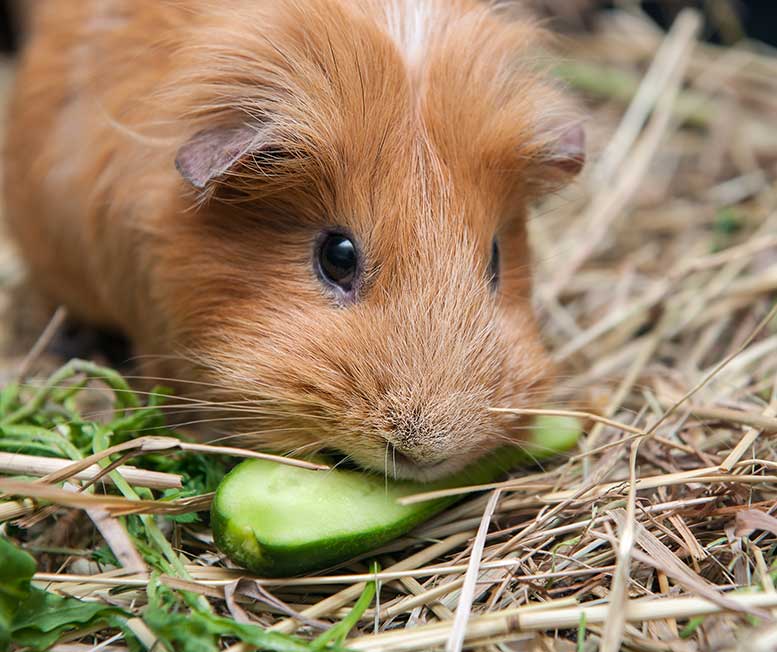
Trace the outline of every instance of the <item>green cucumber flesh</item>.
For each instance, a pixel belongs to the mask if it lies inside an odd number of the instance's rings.
[[[452,476],[430,483],[388,480],[382,475],[351,470],[312,471],[264,460],[249,460],[238,465],[221,482],[212,505],[212,527],[217,546],[235,563],[260,575],[274,577],[302,574],[331,566],[368,552],[404,534],[462,497],[450,496],[402,506],[398,501],[402,497],[423,492],[491,482],[515,466],[554,455],[573,448],[581,432],[578,420],[562,417],[537,417],[528,440],[520,446],[500,449]]]

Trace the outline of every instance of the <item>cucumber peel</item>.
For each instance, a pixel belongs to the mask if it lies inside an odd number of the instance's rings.
[[[368,552],[408,532],[463,497],[450,496],[402,506],[397,500],[409,495],[430,491],[491,482],[515,466],[550,457],[575,446],[581,431],[581,424],[573,418],[541,416],[534,421],[529,439],[518,446],[499,449],[452,476],[430,483],[388,480],[382,475],[350,470],[313,471],[264,460],[249,460],[238,465],[223,479],[217,490],[211,510],[212,527],[216,544],[233,562],[259,575],[274,577],[302,574],[331,566]]]

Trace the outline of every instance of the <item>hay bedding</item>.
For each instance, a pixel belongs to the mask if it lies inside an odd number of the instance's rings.
[[[546,202],[531,220],[538,274],[537,300],[562,378],[552,406],[591,414],[580,452],[479,493],[369,558],[315,577],[265,581],[231,569],[214,548],[207,524],[189,516],[208,507],[208,490],[222,469],[218,450],[155,450],[148,438],[114,453],[106,476],[109,448],[134,430],[166,435],[159,414],[175,424],[176,398],[160,409],[142,407],[149,397],[127,394],[118,378],[90,366],[66,370],[42,391],[26,386],[3,394],[3,450],[10,450],[22,427],[47,429],[76,443],[63,457],[87,460],[63,470],[6,466],[8,475],[47,475],[43,482],[5,478],[0,484],[7,497],[0,507],[5,534],[37,557],[36,587],[114,609],[54,630],[55,649],[70,652],[135,649],[242,650],[261,642],[251,624],[311,640],[337,623],[318,643],[345,641],[349,649],[383,651],[448,649],[509,650],[771,650],[777,645],[775,573],[777,459],[773,435],[777,430],[777,320],[772,319],[777,279],[777,134],[772,128],[777,100],[777,58],[750,46],[722,49],[697,44],[698,19],[685,13],[667,36],[640,17],[614,12],[595,34],[569,41],[566,62],[559,69],[586,104],[595,157],[581,183]],[[96,425],[88,416],[106,402],[116,410]],[[275,649],[305,649],[280,638]],[[41,436],[39,457],[55,444]],[[91,478],[98,490],[73,491]],[[79,382],[103,374],[79,392]],[[372,558],[380,561],[381,572],[370,571]]]

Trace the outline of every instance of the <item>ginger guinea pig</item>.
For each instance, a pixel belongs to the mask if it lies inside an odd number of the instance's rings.
[[[530,303],[531,282],[525,220],[527,204],[578,171],[583,161],[583,136],[557,92],[535,68],[541,31],[515,15],[515,6],[468,0],[87,0],[78,2],[40,0],[13,94],[4,167],[8,221],[35,283],[51,299],[85,322],[127,333],[139,353],[155,362],[155,373],[181,383],[186,392],[223,406],[223,427],[256,447],[285,452],[336,449],[365,468],[426,480],[455,471],[501,443],[521,440],[521,421],[488,408],[538,406],[550,373]]]

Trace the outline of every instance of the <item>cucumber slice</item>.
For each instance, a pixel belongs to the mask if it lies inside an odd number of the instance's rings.
[[[217,490],[212,507],[212,527],[217,546],[235,563],[259,575],[274,577],[300,574],[329,567],[370,551],[407,532],[462,497],[454,496],[403,506],[397,502],[400,497],[432,490],[491,482],[516,465],[548,457],[571,448],[576,444],[581,428],[578,420],[564,417],[537,417],[529,441],[518,447],[500,449],[454,475],[431,483],[386,480],[384,476],[351,470],[312,471],[263,460],[249,460],[238,465],[223,480]]]

